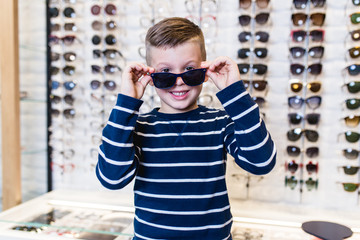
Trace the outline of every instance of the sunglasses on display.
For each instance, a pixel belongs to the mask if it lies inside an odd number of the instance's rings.
[[[101,84],[103,84],[106,89],[111,91],[115,90],[117,85],[116,84],[113,80],[107,80],[103,82],[102,82],[98,80],[92,80],[90,83],[90,85],[91,89],[95,90],[100,88]]]
[[[255,22],[260,25],[263,25],[267,23],[270,15],[269,13],[260,13],[256,15],[255,16]],[[242,15],[238,17],[239,22],[241,26],[248,26],[250,24],[252,17],[249,15]]]
[[[63,26],[63,27],[65,31],[69,31],[76,32],[77,30],[77,25],[76,27],[75,23],[65,23]],[[58,23],[51,23],[50,26],[50,31],[60,31],[61,29],[61,25]]]
[[[263,64],[255,64],[251,65],[246,63],[241,63],[243,64],[237,64],[238,66],[238,68],[241,74],[245,74],[249,72],[250,69],[252,69],[253,73],[257,74],[258,75],[262,75],[266,73],[267,71],[267,66]]]
[[[189,86],[197,86],[203,83],[205,79],[207,69],[205,68],[201,68],[199,69],[195,69],[184,72],[180,74],[177,74],[165,72],[163,72],[153,73],[149,75],[152,77],[153,81],[155,87],[161,89],[166,89],[170,88],[174,86],[178,77],[181,77],[184,83]]]
[[[358,159],[359,155],[360,150],[359,152],[358,150],[351,148],[345,148],[347,149],[343,149],[342,152],[345,157],[350,160]]]
[[[291,91],[295,93],[296,93],[300,92],[303,88],[304,84],[307,88],[307,89],[314,93],[320,92],[322,84],[320,81],[315,81],[307,83],[303,83],[301,80],[295,79],[293,79],[289,81]]]
[[[298,113],[289,113],[288,115],[289,123],[293,125],[296,125],[300,124],[303,120],[307,120],[307,123],[311,125],[316,125],[319,123],[320,119],[320,114],[316,113],[309,113],[304,116]]]
[[[110,3],[106,5],[104,9],[106,14],[111,15],[116,15],[116,11],[117,9],[115,5]],[[92,14],[95,15],[95,16],[100,14],[101,12],[101,6],[96,4],[92,6],[91,9],[90,8]]]
[[[318,63],[314,63],[316,64],[312,64],[306,67],[307,72],[313,75],[317,75],[321,74],[322,70],[322,64]],[[293,75],[300,75],[304,72],[305,68],[305,66],[301,64],[291,64],[290,66],[290,70]]]
[[[343,118],[345,120],[345,124],[349,127],[355,127],[359,125],[360,119],[360,115],[350,115]]]
[[[342,168],[345,174],[348,175],[353,175],[357,174],[360,168],[359,166],[353,166],[347,165],[345,166],[341,166],[338,168]]]
[[[63,83],[58,82],[60,81],[53,81],[55,80],[51,81],[51,89],[54,90],[58,89],[62,84],[63,86],[66,90],[72,91],[75,88],[77,84],[73,81],[67,81]]]
[[[96,31],[99,31],[103,30],[103,24],[104,26],[103,22],[102,22],[98,20],[94,20],[91,25],[92,29]],[[109,20],[105,22],[105,26],[107,30],[113,30],[117,28],[117,25],[115,21],[113,20]]]
[[[353,5],[356,6],[360,6],[360,0],[352,0]]]
[[[350,16],[351,23],[354,24],[359,24],[360,22],[360,12],[355,12],[357,13],[352,13]]]
[[[357,41],[360,40],[360,30],[354,30],[349,33],[353,41]]]
[[[95,58],[99,58],[103,55],[104,56],[108,59],[115,59],[117,55],[121,57],[123,57],[122,53],[119,51],[115,49],[108,49],[101,51],[103,50],[98,49],[94,49],[93,52],[93,57]]]
[[[250,7],[253,1],[251,0],[239,0],[239,2],[240,8],[247,9]],[[257,7],[262,8],[266,8],[269,4],[270,0],[256,0],[255,2]]]
[[[360,107],[360,99],[356,98],[349,98],[351,99],[346,99],[345,102],[347,109],[352,110],[354,110]]]
[[[266,102],[266,101],[263,97],[259,96],[252,96],[252,98],[257,105],[261,108],[264,107],[264,106]]]
[[[114,74],[118,72],[121,72],[122,70],[119,66],[111,64],[108,64],[103,67],[98,65],[91,65],[91,67],[92,73],[97,74],[102,72],[103,71],[109,74]]]
[[[316,42],[322,42],[324,39],[324,34],[325,34],[324,30],[319,29],[317,30],[313,30],[309,32],[302,30],[292,30],[291,33],[291,37],[294,42],[303,42],[307,36],[310,36],[311,41]]]
[[[294,109],[300,109],[303,105],[305,102],[309,108],[314,110],[320,107],[322,99],[321,96],[312,96],[305,99],[299,96],[293,96],[288,98],[288,106]]]
[[[305,9],[309,1],[310,0],[293,0],[294,7],[297,9]],[[325,5],[326,1],[327,0],[311,0],[311,4],[312,3],[314,7],[323,7]]]
[[[360,47],[356,46],[357,47],[353,47],[349,49],[348,48],[349,56],[352,58],[358,58],[360,55]]]
[[[345,183],[340,183],[343,185],[343,189],[348,192],[354,192],[359,188],[360,184],[358,183],[353,183],[345,182],[347,183],[343,182]]]
[[[291,190],[295,189],[296,185],[297,187],[297,185],[299,181],[301,185],[304,181],[302,180],[297,180],[294,175],[289,177],[285,177],[285,186],[289,186]],[[314,180],[311,178],[310,178],[306,180],[305,183],[306,186],[308,191],[310,191],[314,189],[317,189],[318,185],[318,180]]]
[[[309,57],[320,59],[318,58],[322,58],[324,53],[324,47],[320,46],[316,46],[312,47],[308,50],[304,48],[300,47],[293,47],[289,49],[290,52],[292,57],[295,59],[297,59],[301,58],[307,53]]]
[[[348,71],[349,75],[354,76],[358,75],[360,72],[360,65],[358,64],[354,64],[347,66],[345,69]]]
[[[257,91],[264,91],[266,88],[268,84],[269,83],[265,80],[242,80],[246,89],[248,89],[250,86],[251,83],[252,88],[256,90]]]
[[[345,84],[342,86],[346,86],[348,91],[350,92],[348,93],[358,93],[360,90],[360,81],[352,81],[350,82]]]
[[[323,13],[312,13],[310,16],[306,14],[302,13],[293,13],[291,19],[292,17],[292,21],[295,26],[301,26],[305,25],[305,24],[308,19],[310,19],[313,25],[316,26],[321,26],[324,24],[325,16],[327,16]]]
[[[76,39],[77,39],[76,36],[72,35],[68,35],[61,37],[56,36],[54,35],[50,35],[49,38],[49,45],[59,44],[60,42],[60,41],[66,45],[70,45],[73,44]]]
[[[267,56],[268,50],[265,48],[256,48],[252,49],[248,48],[243,48],[238,50],[238,58],[244,59],[249,57],[252,51],[256,57],[261,58],[265,58]]]
[[[269,38],[269,33],[262,31],[259,31],[255,32],[255,39],[260,42],[264,42],[262,43],[268,42]],[[252,37],[253,36],[251,32],[246,31],[242,31],[238,36],[238,40],[243,43],[249,41]]]
[[[353,143],[357,142],[357,140],[358,142],[360,138],[360,134],[358,132],[350,131],[346,131],[345,133],[344,131],[345,138],[348,142]]]
[[[287,146],[287,152],[289,156],[294,157],[298,157],[303,150],[296,146],[290,145],[291,146]],[[319,148],[317,147],[310,147],[305,150],[306,157],[313,158],[318,157],[319,153]]]
[[[50,95],[50,99],[51,103],[57,104],[61,102],[61,100],[64,100],[64,102],[70,105],[74,105],[73,104],[75,100],[71,94],[67,94],[63,97],[62,97],[55,95]]]
[[[63,109],[65,110],[61,111],[57,109],[51,109],[51,115],[54,117],[59,117],[62,112],[63,116],[67,119],[71,119],[75,117],[75,109],[73,108],[69,108],[67,109]]]
[[[64,60],[68,62],[72,62],[76,60],[77,56],[76,53],[72,52],[67,52],[62,55]],[[55,52],[51,52],[51,61],[58,61],[60,58],[61,54]]]
[[[296,141],[300,139],[303,134],[304,134],[307,140],[311,142],[315,142],[318,140],[319,136],[318,132],[314,130],[298,128],[296,128],[289,130],[287,133],[287,137],[289,141]]]
[[[66,75],[71,76],[75,74],[75,67],[73,66],[68,66],[68,65],[63,68],[62,67],[62,72]],[[59,67],[51,66],[50,69],[50,75],[56,75],[60,72],[60,68]]]
[[[286,164],[285,165],[286,170],[292,173],[292,174],[296,173],[297,169],[301,168],[304,166],[300,163],[299,165],[294,159]],[[310,162],[305,165],[306,169],[308,173],[308,174],[317,173],[318,169],[318,163],[315,164],[310,161]]]

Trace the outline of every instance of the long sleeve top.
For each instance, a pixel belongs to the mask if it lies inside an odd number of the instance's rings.
[[[260,117],[258,105],[254,102],[245,89],[243,84],[240,80],[216,94],[225,110],[213,109],[202,106],[188,112],[175,114],[162,113],[155,109],[148,113],[140,115],[138,111],[143,101],[120,94],[103,131],[102,143],[99,149],[99,156],[95,174],[104,187],[111,189],[121,189],[135,178],[134,193],[135,216],[134,221],[134,240],[158,240],[162,239],[211,240],[231,239],[231,231],[232,219],[225,179],[227,153],[231,154],[240,167],[253,174],[266,174],[275,166],[276,148],[264,123]]]

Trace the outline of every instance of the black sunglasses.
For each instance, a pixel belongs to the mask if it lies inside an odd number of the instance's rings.
[[[347,109],[353,110],[359,108],[360,106],[360,99],[358,98],[348,98],[350,99],[346,99],[345,102]]]
[[[317,63],[309,65],[307,68],[306,68],[309,73],[313,75],[317,75],[321,74],[322,70],[322,64],[318,63]],[[291,73],[294,75],[299,75],[303,73],[305,69],[305,66],[301,64],[291,64],[290,67]]]
[[[256,23],[262,25],[266,24],[269,18],[270,14],[268,13],[260,13],[256,15],[255,18]],[[242,15],[238,17],[239,22],[241,26],[248,26],[250,24],[251,20],[251,16],[249,15]]]
[[[315,47],[311,47],[308,51],[304,48],[302,47],[293,47],[289,49],[290,52],[292,57],[295,59],[301,58],[306,54],[304,53],[308,52],[308,56],[309,56],[313,58],[322,58],[324,53],[324,47],[320,46],[313,46]]]
[[[269,39],[269,33],[264,31],[259,31],[255,32],[255,39],[260,42],[267,42]],[[244,42],[246,42],[250,40],[252,36],[253,36],[251,32],[247,31],[242,31],[238,36],[238,40],[243,43]]]
[[[165,72],[153,73],[150,76],[152,77],[155,87],[161,89],[166,89],[170,88],[174,86],[178,77],[181,77],[184,83],[189,86],[195,86],[199,85],[203,83],[205,79],[207,69],[205,68],[201,68],[199,69],[195,69],[184,72],[180,74],[169,73]]]
[[[306,39],[304,38],[309,35],[311,40],[314,42],[322,42],[324,39],[324,34],[325,34],[324,30],[320,29],[316,29],[318,30],[313,30],[309,32],[302,30],[293,30],[291,33],[291,37],[294,42],[302,42]]]
[[[243,64],[237,64],[238,66],[238,68],[241,74],[245,74],[249,72],[250,68],[252,69],[253,73],[257,74],[258,75],[262,75],[266,73],[267,71],[267,66],[263,64],[255,64],[251,65],[246,63],[241,63]]]
[[[238,58],[244,59],[249,57],[252,51],[256,57],[261,58],[265,58],[267,56],[268,50],[265,48],[256,48],[252,49],[248,48],[242,48],[238,50]]]
[[[304,116],[298,113],[290,113],[289,112],[288,117],[290,124],[297,125],[301,123],[303,119],[304,120],[307,120],[308,124],[312,125],[316,125],[319,123],[320,119],[320,114],[318,113],[309,113]]]
[[[308,141],[312,142],[316,142],[318,140],[319,136],[318,132],[314,130],[297,128],[293,128],[295,129],[292,129],[287,132],[287,136],[288,140],[292,141],[296,141],[300,139],[302,135],[303,134],[304,134]]]

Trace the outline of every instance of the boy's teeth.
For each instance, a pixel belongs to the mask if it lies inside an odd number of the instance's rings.
[[[185,94],[187,92],[172,92],[173,95],[180,96]]]

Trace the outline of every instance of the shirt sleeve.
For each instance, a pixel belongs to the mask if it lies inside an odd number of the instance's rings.
[[[235,158],[235,162],[243,169],[253,174],[265,174],[271,171],[275,165],[276,159],[276,148],[263,120],[261,119],[258,105],[254,101],[246,90],[242,81],[238,81],[217,93],[217,96],[230,118],[225,130],[224,144],[229,154],[230,154]]]
[[[134,144],[134,130],[139,113],[138,111],[143,101],[125,95],[119,94],[115,105],[110,114],[109,119],[102,133],[102,143],[99,148],[98,161],[96,168],[96,175],[102,185],[107,188],[112,189],[119,189],[125,187],[135,176],[138,164],[138,160],[140,152]]]

